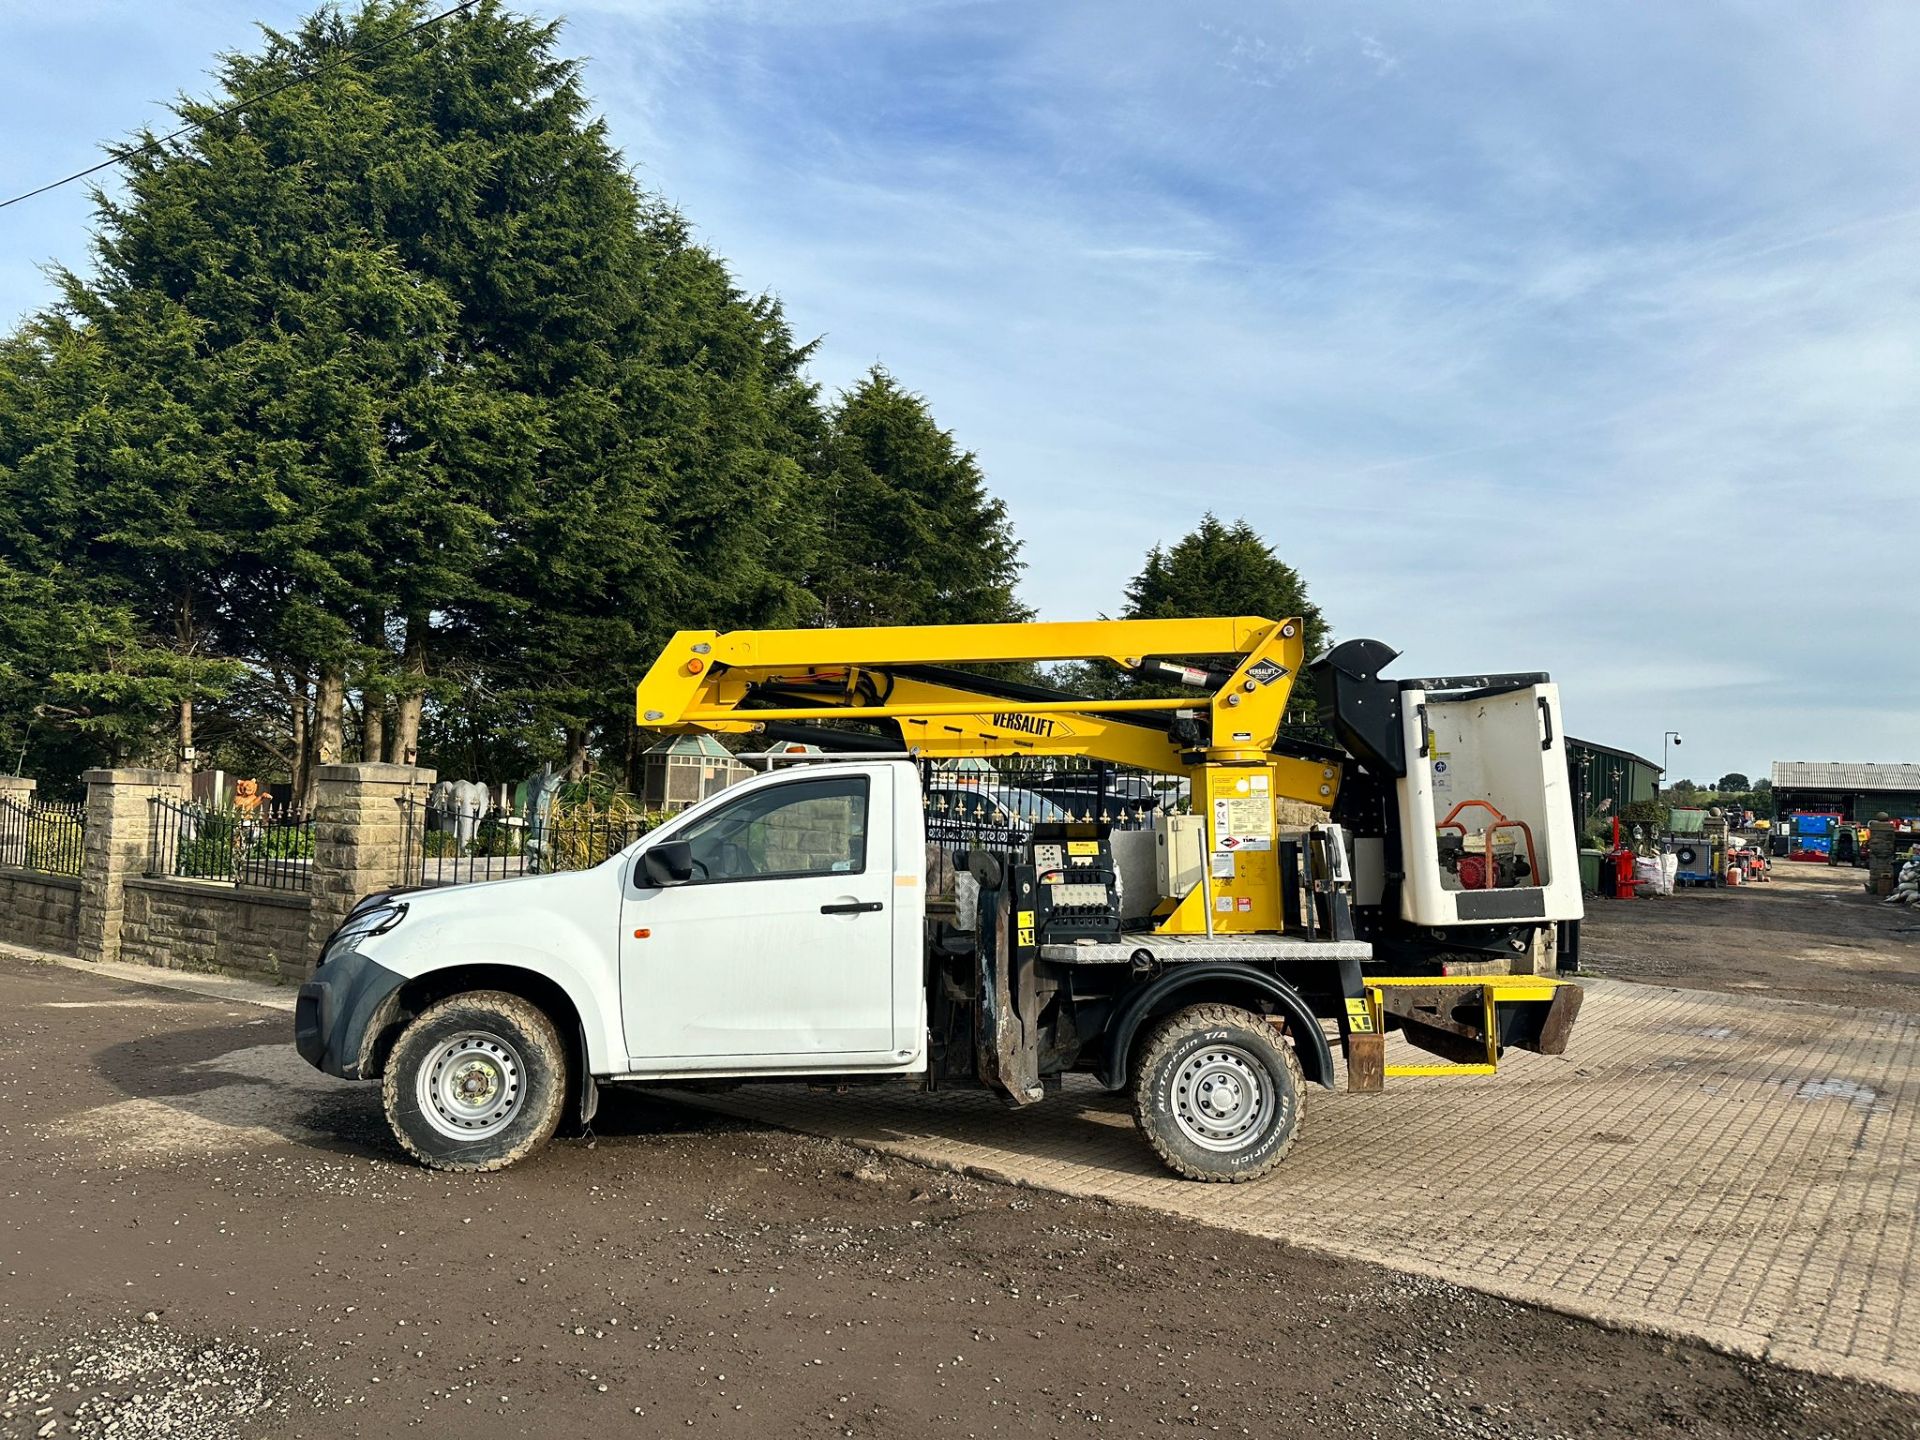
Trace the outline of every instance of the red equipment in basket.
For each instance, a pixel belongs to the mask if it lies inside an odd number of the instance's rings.
[[[1470,798],[1456,804],[1437,826],[1437,830],[1453,829],[1460,833],[1463,850],[1456,867],[1463,889],[1494,889],[1498,876],[1498,866],[1494,863],[1493,840],[1495,833],[1503,829],[1518,829],[1524,840],[1528,865],[1528,885],[1542,884],[1531,829],[1527,822],[1510,820],[1488,801]],[[1468,833],[1466,825],[1455,818],[1463,811],[1472,808],[1485,809],[1494,819],[1484,830],[1486,851],[1481,855],[1464,853],[1464,843]]]

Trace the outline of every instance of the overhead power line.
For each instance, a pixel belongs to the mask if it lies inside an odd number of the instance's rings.
[[[155,138],[139,146],[118,152],[99,163],[0,202],[1,210],[86,178],[136,157],[156,150],[215,121],[231,116],[300,85],[310,83],[336,70],[428,29],[478,4],[481,0],[461,0],[457,4],[386,39],[363,49],[349,52],[312,70],[222,108],[204,120],[192,122],[167,135]]]

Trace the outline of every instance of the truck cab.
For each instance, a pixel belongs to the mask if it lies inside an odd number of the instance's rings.
[[[730,789],[646,838],[618,869],[617,972],[626,1072],[635,1076],[813,1074],[826,1067],[845,1073],[907,1073],[925,1064],[925,1006],[922,963],[925,844],[918,778],[912,766],[882,761],[792,767]]]
[[[424,1162],[446,1168],[496,1169],[535,1148],[557,1128],[568,1100],[590,1114],[594,1086],[607,1081],[835,1074],[910,1074],[925,1066],[922,954],[925,837],[917,777],[910,765],[879,761],[777,771],[716,794],[589,870],[369,895],[330,939],[296,1003],[298,1050],[319,1069],[350,1079],[384,1079],[389,1117],[402,1144]]]

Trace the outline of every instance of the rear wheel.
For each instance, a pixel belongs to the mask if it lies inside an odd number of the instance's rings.
[[[484,1171],[504,1168],[536,1150],[554,1134],[562,1114],[566,1089],[566,1062],[559,1038],[549,1018],[528,1000],[502,992],[478,991],[449,997],[430,1006],[406,1027],[388,1058],[383,1079],[383,1106],[394,1134],[406,1151],[431,1168],[452,1171]]]
[[[1265,1175],[1286,1156],[1299,1133],[1305,1081],[1292,1048],[1274,1026],[1257,1013],[1226,1005],[1200,1005],[1175,1013],[1152,1032],[1139,1058],[1134,1083],[1134,1109],[1139,1125],[1167,1167],[1186,1178],[1214,1182],[1242,1182]]]

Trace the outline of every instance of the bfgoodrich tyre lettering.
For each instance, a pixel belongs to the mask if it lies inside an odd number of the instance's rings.
[[[1305,1082],[1291,1046],[1264,1016],[1227,1005],[1200,1005],[1178,1012],[1163,1022],[1147,1039],[1134,1079],[1135,1114],[1143,1132],[1167,1166],[1188,1179],[1229,1183],[1250,1180],[1270,1172],[1289,1152],[1299,1132]]]

